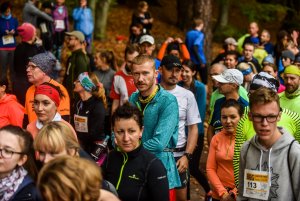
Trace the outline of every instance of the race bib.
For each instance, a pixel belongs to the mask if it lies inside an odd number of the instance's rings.
[[[75,114],[74,117],[75,130],[79,132],[88,133],[88,118],[83,116],[80,116]]]
[[[11,35],[6,35],[2,37],[3,46],[4,45],[13,44],[15,41],[13,36]]]
[[[42,33],[47,33],[48,31],[46,24],[47,23],[42,23],[41,22],[40,27]]]
[[[64,20],[55,20],[55,28],[58,29],[65,29],[65,24]]]
[[[269,176],[268,172],[262,171],[253,170],[245,169],[244,180],[244,189],[243,196],[246,197],[262,200],[268,200],[270,189],[269,180]]]

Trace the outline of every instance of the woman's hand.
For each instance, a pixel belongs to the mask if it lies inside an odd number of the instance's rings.
[[[230,194],[227,192],[223,194],[220,200],[223,201],[234,201],[234,197],[233,199]]]

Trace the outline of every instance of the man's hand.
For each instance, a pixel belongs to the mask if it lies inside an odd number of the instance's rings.
[[[187,157],[184,155],[177,161],[176,165],[179,173],[182,173],[186,171],[188,167],[188,163],[189,165]]]

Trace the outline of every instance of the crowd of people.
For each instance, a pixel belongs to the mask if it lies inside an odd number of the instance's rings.
[[[152,32],[154,21],[146,1],[140,1],[132,16],[128,43],[124,51],[124,62],[119,67],[112,50],[93,50],[93,36],[94,24],[91,10],[85,0],[81,0],[73,11],[74,29],[70,25],[68,11],[63,0],[43,3],[41,9],[37,6],[37,0],[29,0],[24,4],[22,24],[14,17],[12,4],[8,1],[0,4],[0,65],[1,69],[0,84],[0,200],[7,201],[31,200],[36,201],[91,201],[121,200],[128,201],[184,201],[191,200],[190,179],[192,175],[205,191],[204,201],[265,200],[300,200],[299,182],[300,146],[300,69],[299,32],[295,29],[278,31],[276,45],[271,44],[271,33],[264,28],[260,33],[258,23],[252,21],[249,25],[249,33],[237,40],[230,36],[224,40],[224,49],[209,63],[205,55],[204,41],[205,37],[203,30],[205,23],[201,18],[195,18],[193,28],[186,33],[185,40],[179,37],[167,37],[158,49]],[[206,135],[209,149],[205,173],[199,166]],[[65,49],[69,52],[66,60],[64,55]]]

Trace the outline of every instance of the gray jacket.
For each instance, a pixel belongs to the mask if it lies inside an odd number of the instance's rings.
[[[299,143],[295,141],[292,145],[289,154],[289,160],[287,159],[289,147],[291,143],[294,139],[288,132],[281,127],[277,127],[282,134],[282,135],[269,150],[260,145],[258,141],[258,137],[254,136],[251,140],[244,143],[242,148],[240,158],[239,181],[239,194],[237,200],[242,201],[246,200],[253,201],[258,199],[247,198],[243,196],[244,186],[244,170],[247,169],[253,170],[264,171],[269,172],[271,181],[270,191],[268,201],[289,201],[300,200],[300,147]],[[291,168],[291,176],[288,166],[288,162]]]
[[[37,18],[40,17],[48,21],[54,22],[53,21],[52,17],[51,17],[44,12],[43,12],[36,7],[33,2],[29,0],[29,1],[25,3],[25,5],[23,9],[23,22],[27,22],[33,24],[36,28],[37,26]]]

